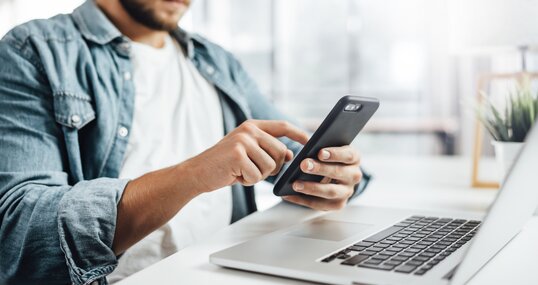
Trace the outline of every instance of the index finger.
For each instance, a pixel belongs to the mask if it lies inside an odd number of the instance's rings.
[[[304,131],[290,123],[286,121],[259,120],[255,120],[251,122],[265,132],[275,137],[287,137],[291,139],[304,145],[309,139],[309,135]]]

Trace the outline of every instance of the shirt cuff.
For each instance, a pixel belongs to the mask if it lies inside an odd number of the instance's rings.
[[[118,260],[112,248],[116,225],[117,215],[117,205],[129,180],[106,178],[100,178],[95,180],[79,182],[68,191],[61,199],[58,209],[58,229],[61,249],[64,252],[71,280],[75,284],[91,284],[95,281],[99,284],[106,284],[106,275],[110,274],[117,266]]]

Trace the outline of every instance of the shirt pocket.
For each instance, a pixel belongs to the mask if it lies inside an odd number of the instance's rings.
[[[86,94],[61,92],[57,92],[53,94],[55,118],[56,122],[64,126],[79,130],[90,122],[95,119],[95,111],[93,107],[91,97]]]

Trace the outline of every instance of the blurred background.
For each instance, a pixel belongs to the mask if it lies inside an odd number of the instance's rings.
[[[184,29],[206,36],[234,53],[258,83],[262,92],[284,111],[312,130],[319,124],[338,98],[346,94],[376,97],[381,100],[381,107],[368,128],[354,143],[366,154],[401,155],[471,155],[473,145],[474,117],[470,102],[475,98],[477,77],[482,74],[492,72],[512,72],[521,70],[520,55],[515,48],[494,53],[467,52],[465,47],[466,29],[457,24],[466,23],[465,14],[476,15],[483,9],[490,9],[498,0],[374,0],[195,0],[189,14],[179,23]],[[47,18],[59,13],[68,13],[84,1],[77,0],[37,1],[33,0],[0,0],[0,36],[16,25],[35,18]],[[527,56],[527,68],[532,71],[538,62],[530,52]],[[491,146],[485,142],[485,153],[491,153]],[[503,11],[506,7],[500,5],[495,9]],[[498,85],[497,91],[509,87]]]

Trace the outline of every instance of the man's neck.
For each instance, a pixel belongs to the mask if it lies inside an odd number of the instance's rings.
[[[168,32],[153,30],[141,24],[132,18],[123,7],[119,1],[97,0],[96,4],[104,13],[120,32],[132,40],[138,42],[152,46],[156,48],[160,48],[164,46],[164,40]]]

